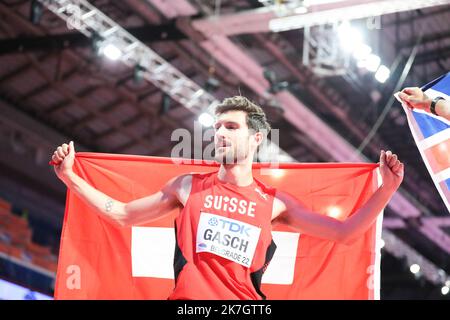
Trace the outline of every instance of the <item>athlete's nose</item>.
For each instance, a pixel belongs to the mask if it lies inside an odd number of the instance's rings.
[[[217,129],[216,129],[215,133],[216,141],[220,141],[225,140],[225,130],[224,126],[221,126]]]

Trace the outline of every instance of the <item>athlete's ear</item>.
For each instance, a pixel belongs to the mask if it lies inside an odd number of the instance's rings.
[[[264,138],[264,134],[261,132],[256,132],[254,135],[255,139],[255,143],[256,142],[258,146],[262,143]]]

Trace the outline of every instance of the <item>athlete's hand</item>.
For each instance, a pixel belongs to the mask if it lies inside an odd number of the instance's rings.
[[[65,143],[60,146],[58,146],[52,156],[52,164],[54,165],[54,169],[57,176],[63,181],[72,171],[73,163],[74,165],[75,151],[73,141],[70,141],[69,145]]]
[[[404,175],[404,164],[399,161],[397,155],[392,153],[391,151],[386,151],[382,150],[380,156],[380,171],[382,178],[383,186],[392,190],[393,191],[397,190],[401,183],[403,179]]]

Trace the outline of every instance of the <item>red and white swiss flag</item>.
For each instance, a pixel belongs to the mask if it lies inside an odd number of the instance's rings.
[[[173,225],[178,212],[174,211],[150,224],[123,228],[118,227],[101,217],[68,190],[61,242],[55,291],[55,299],[166,299],[174,288],[173,260],[175,244]],[[277,250],[262,279],[262,290],[269,299],[379,299],[380,267],[380,242],[382,217],[381,213],[376,223],[351,246],[340,244],[299,233],[288,225],[281,224],[274,226],[272,234]],[[318,214],[326,214],[338,219],[345,219],[363,205],[378,187],[377,164],[306,164],[282,163],[272,176],[268,164],[254,164],[254,175],[260,181],[296,196],[305,205]],[[189,172],[207,172],[217,170],[217,165],[193,164],[176,165],[168,158],[90,153],[76,153],[74,171],[95,187],[111,197],[124,202],[143,197],[157,191],[172,177]],[[263,176],[260,169],[265,171]]]

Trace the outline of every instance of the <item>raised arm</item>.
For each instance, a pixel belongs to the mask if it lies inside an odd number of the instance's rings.
[[[382,151],[380,157],[380,171],[383,179],[383,183],[380,187],[363,206],[352,215],[343,221],[324,215],[312,212],[306,208],[295,198],[287,193],[277,192],[274,207],[272,220],[284,222],[297,229],[302,233],[321,238],[346,244],[350,244],[366,231],[374,222],[379,214],[385,207],[393,195],[400,185],[403,178],[403,164],[390,151],[386,152]]]
[[[83,202],[92,207],[95,211],[108,220],[121,226],[126,226],[144,223],[161,217],[176,207],[184,205],[188,196],[190,191],[191,175],[184,175],[176,177],[167,182],[165,186],[159,191],[151,195],[126,203],[114,199],[96,189],[83,179],[73,172],[72,168],[74,163],[75,153],[73,142],[68,145],[66,144],[59,146],[53,154],[52,159],[55,164],[54,169],[58,177],[65,183],[67,187],[79,197]]]

